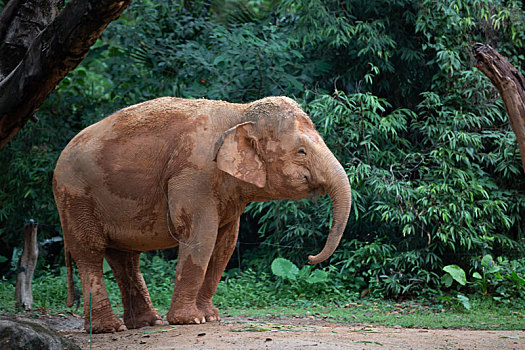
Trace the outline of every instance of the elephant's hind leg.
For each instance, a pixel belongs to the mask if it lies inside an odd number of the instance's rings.
[[[67,243],[68,250],[77,266],[82,286],[86,332],[92,328],[93,333],[100,333],[120,331],[126,329],[121,320],[113,313],[105,286],[103,272],[103,260],[106,248],[106,241],[101,221],[97,218],[94,200],[84,195],[75,197],[64,190],[56,190],[55,194],[60,214],[64,238]]]
[[[93,333],[106,333],[126,330],[126,327],[122,324],[121,320],[116,317],[112,310],[104,283],[103,270],[103,252],[89,251],[83,252],[81,256],[73,251],[73,257],[76,262],[83,290],[83,296],[85,319],[85,328],[88,332],[91,326]],[[90,314],[93,316],[90,321]]]
[[[152,326],[158,324],[162,324],[161,317],[154,309],[150,297],[148,290],[140,270],[139,264],[140,256],[140,252],[127,252],[110,249],[106,249],[106,258],[112,269],[121,293],[124,312],[124,323],[129,328],[140,328],[146,326]]]

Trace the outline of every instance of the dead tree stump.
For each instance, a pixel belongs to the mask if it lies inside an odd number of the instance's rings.
[[[492,84],[496,87],[504,103],[507,113],[509,117],[511,126],[515,134],[517,139],[523,167],[525,172],[525,79],[521,73],[513,66],[500,54],[490,46],[478,43],[474,45],[473,50],[477,63],[474,65],[491,80]]]
[[[37,231],[38,225],[31,219],[29,223],[24,226],[24,245],[22,254],[19,263],[15,292],[15,303],[18,309],[30,310],[33,304],[32,285],[32,280],[38,257]]]

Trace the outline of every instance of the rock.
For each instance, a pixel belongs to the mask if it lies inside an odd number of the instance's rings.
[[[80,350],[81,348],[71,341],[65,338],[56,332],[50,329],[42,323],[30,319],[13,316],[0,316],[0,349],[5,350],[16,350],[20,349],[29,350],[46,350],[50,349],[57,350]]]

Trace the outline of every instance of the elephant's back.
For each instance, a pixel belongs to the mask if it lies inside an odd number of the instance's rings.
[[[188,167],[183,161],[190,158],[198,142],[204,142],[196,137],[209,125],[210,111],[217,107],[217,103],[227,108],[227,102],[203,100],[192,100],[168,97],[163,97],[124,108],[83,130],[69,142],[59,158],[55,171],[56,185],[76,183],[75,187],[104,187],[120,197],[139,199],[157,192],[167,176],[171,176],[179,169],[167,169],[169,160],[175,157],[182,161],[175,167]]]
[[[108,138],[125,138],[141,136],[147,134],[161,135],[170,132],[174,132],[183,133],[189,129],[193,129],[200,123],[202,123],[201,118],[210,103],[210,100],[193,100],[169,97],[162,97],[127,107],[120,110],[107,118],[110,123],[110,129]]]
[[[126,107],[87,127],[80,132],[69,142],[64,151],[80,149],[89,150],[91,146],[110,140],[118,141],[150,134],[159,137],[172,131],[176,131],[180,134],[189,129],[193,129],[198,125],[203,123],[202,118],[211,107],[213,103],[222,103],[229,106],[228,102],[204,100],[206,99],[194,100],[170,97],[163,97]],[[179,136],[171,134],[171,138]]]

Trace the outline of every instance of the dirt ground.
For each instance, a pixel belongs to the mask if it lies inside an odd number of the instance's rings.
[[[331,323],[321,319],[301,318],[256,318],[226,317],[220,322],[214,322],[201,325],[165,325],[109,334],[93,334],[92,349],[165,349],[284,349],[444,349],[525,349],[525,331],[476,331],[464,329],[416,329],[397,327],[390,328],[370,325]],[[85,349],[90,349],[90,335],[83,330],[83,318],[63,315],[65,316],[48,316],[40,319]]]

